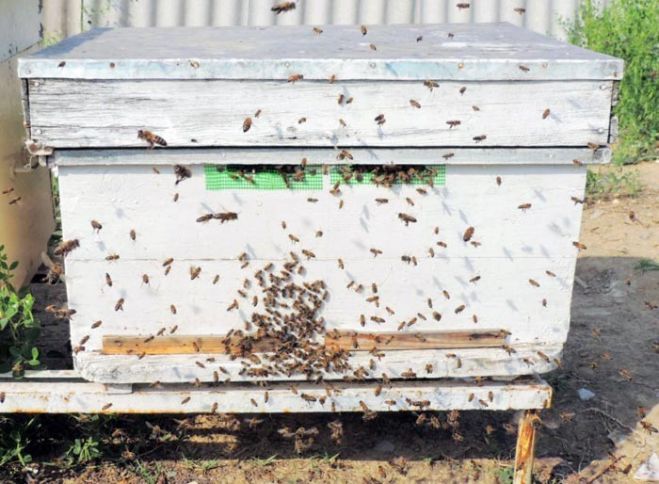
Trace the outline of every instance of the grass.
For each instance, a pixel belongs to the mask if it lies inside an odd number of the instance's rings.
[[[659,271],[659,262],[655,261],[651,259],[641,259],[634,268],[639,271],[644,274],[644,273],[654,271]]]
[[[614,0],[604,9],[597,0],[584,0],[580,5],[576,19],[566,25],[570,42],[579,46],[624,59],[625,63],[624,76],[620,86],[620,98],[615,110],[620,122],[620,139],[614,150],[614,161],[619,164],[636,162],[646,159],[656,159],[659,142],[659,97],[657,86],[657,77],[659,73],[659,3],[655,0]]]
[[[586,192],[589,201],[605,199],[631,197],[635,197],[639,195],[642,190],[642,185],[638,174],[632,171],[628,171],[621,167],[614,167],[613,169],[593,170],[589,170],[587,175]]]

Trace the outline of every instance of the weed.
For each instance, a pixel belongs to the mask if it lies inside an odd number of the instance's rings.
[[[496,478],[500,484],[512,484],[514,477],[514,470],[512,466],[507,466],[499,469],[496,473]]]
[[[656,0],[614,0],[604,9],[596,0],[584,0],[580,5],[576,19],[567,27],[570,43],[624,59],[625,63],[625,72],[620,87],[620,96],[615,111],[620,123],[620,141],[614,152],[614,160],[619,163],[629,163],[645,159],[656,158],[659,138],[659,96],[657,86],[657,76],[659,72],[659,5]]]
[[[600,199],[609,199],[613,197],[636,197],[642,190],[642,186],[638,174],[634,172],[625,170],[621,167],[613,168],[615,169],[594,171],[589,169],[587,176],[586,191],[589,201]]]
[[[26,367],[36,367],[40,365],[39,356],[39,350],[33,345],[39,333],[39,324],[32,312],[34,301],[33,296],[27,292],[21,292],[16,290],[11,283],[13,272],[18,265],[17,260],[9,264],[4,245],[0,245],[0,372],[11,372],[18,377],[22,376]]]
[[[87,463],[97,459],[103,455],[99,447],[99,442],[93,437],[90,436],[85,439],[75,439],[74,441],[65,454],[65,458],[69,465],[78,465]]]
[[[271,465],[276,459],[278,454],[274,454],[269,457],[265,459],[259,459],[257,458],[253,460],[253,463],[255,467],[265,467]]]
[[[0,469],[12,462],[18,462],[23,468],[32,461],[32,457],[26,451],[30,443],[30,435],[40,427],[35,416],[24,422],[20,419],[13,419],[3,418],[0,422]]]
[[[644,273],[654,271],[659,271],[659,262],[649,259],[641,259],[634,268],[644,274]]]

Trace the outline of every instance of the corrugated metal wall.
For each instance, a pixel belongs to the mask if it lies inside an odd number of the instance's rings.
[[[461,0],[297,0],[297,9],[276,17],[269,8],[280,0],[44,0],[44,35],[46,40],[52,42],[95,26],[217,26],[232,25],[353,24],[469,22],[484,22],[505,21],[559,38],[565,37],[563,22],[573,17],[580,0],[472,0],[468,2]],[[459,8],[458,4],[468,3],[470,8]],[[600,4],[606,4],[611,0],[600,0]]]

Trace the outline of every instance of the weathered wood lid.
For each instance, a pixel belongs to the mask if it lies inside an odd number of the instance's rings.
[[[440,79],[445,80],[592,80],[621,79],[623,70],[622,60],[569,45],[506,23],[488,24],[453,24],[369,26],[365,36],[358,26],[323,26],[320,35],[309,26],[272,27],[186,28],[142,28],[94,29],[19,60],[19,75],[24,78],[105,79],[285,79],[294,74],[302,74],[306,80],[325,79],[333,73],[340,80],[361,79],[404,80]]]

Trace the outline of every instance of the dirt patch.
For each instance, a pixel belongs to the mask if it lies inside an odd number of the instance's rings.
[[[416,425],[416,414],[381,414],[376,420],[365,423],[359,415],[273,415],[245,416],[238,419],[213,416],[167,417],[117,417],[73,422],[71,417],[45,417],[41,419],[41,443],[33,451],[32,478],[85,482],[404,482],[461,482],[510,483],[515,434],[511,413],[473,412],[462,412],[460,428],[461,442],[445,426],[439,429]],[[581,240],[587,247],[579,259],[572,303],[572,321],[562,368],[545,376],[555,389],[553,408],[544,412],[536,449],[535,479],[539,482],[630,482],[640,463],[659,447],[659,434],[643,428],[641,422],[659,428],[659,308],[659,271],[642,272],[638,267],[643,258],[659,259],[659,163],[649,163],[625,169],[637,172],[645,188],[638,197],[604,200],[585,206]],[[92,435],[103,443],[104,455],[94,466],[66,468],[58,460],[71,439]],[[317,427],[321,434],[301,456],[295,452],[292,441],[279,435],[278,428]],[[328,424],[339,417],[343,424],[344,435],[340,444],[331,439]],[[13,479],[28,475],[9,465],[3,471]],[[595,393],[593,398],[584,402],[577,394],[581,388]],[[448,416],[439,414],[440,422],[445,425]]]

